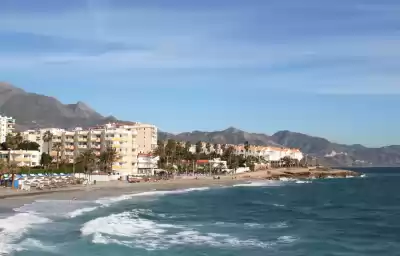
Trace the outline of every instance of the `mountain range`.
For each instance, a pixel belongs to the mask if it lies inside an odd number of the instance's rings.
[[[105,117],[100,114],[82,102],[78,102],[73,104],[63,104],[56,98],[34,93],[27,92],[8,83],[0,82],[0,114],[2,115],[11,116],[17,120],[17,129],[22,130],[32,128],[55,127],[70,128],[79,126],[85,127],[117,120],[113,116]]]
[[[395,145],[377,148],[371,148],[360,145],[349,145],[334,143],[326,139],[289,131],[279,131],[272,135],[268,135],[260,133],[251,133],[232,127],[224,130],[207,132],[208,131],[198,131],[186,132],[175,134],[159,131],[158,137],[162,140],[171,138],[182,141],[190,141],[194,143],[201,141],[213,143],[230,144],[242,144],[247,141],[253,145],[266,145],[284,147],[298,148],[307,155],[318,158],[324,164],[336,166],[400,166],[400,146]],[[63,104],[56,98],[25,91],[8,83],[0,82],[0,114],[15,117],[17,124],[17,130],[31,129],[49,127],[62,128],[69,129],[77,126],[86,127],[118,121],[118,119],[112,116],[104,116],[94,110],[84,103],[80,101],[72,104]]]

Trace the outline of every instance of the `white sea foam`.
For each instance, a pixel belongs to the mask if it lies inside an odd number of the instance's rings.
[[[267,180],[269,181],[258,181],[249,183],[237,184],[233,185],[233,187],[258,187],[275,186],[281,186],[285,184],[281,181],[271,181]]]
[[[290,236],[282,236],[278,238],[278,242],[287,244],[295,242],[297,239],[296,237]]]
[[[174,194],[182,194],[191,192],[196,191],[202,191],[210,189],[209,187],[201,187],[197,188],[192,188],[175,190],[163,191],[150,191],[132,194],[120,195],[122,196],[115,197],[111,197],[103,198],[96,200],[96,204],[97,203],[104,206],[108,206],[114,203],[131,199],[137,197],[147,197],[160,196]]]
[[[297,180],[296,183],[299,184],[308,184],[313,182],[311,181],[301,180]]]
[[[24,244],[16,244],[15,242],[19,239],[30,229],[34,227],[38,224],[43,224],[52,221],[46,218],[41,217],[31,213],[18,213],[16,214],[0,220],[0,254],[8,254],[13,251],[22,250],[24,249]]]
[[[287,226],[289,225],[285,222],[276,222],[278,223],[273,223],[269,225],[269,228],[274,229],[281,229],[289,227]]]
[[[151,220],[140,218],[137,211],[110,215],[95,219],[84,224],[81,230],[82,236],[92,236],[92,243],[110,244],[111,243],[134,247],[142,248],[148,250],[153,250],[166,249],[172,246],[187,245],[198,245],[216,247],[253,247],[266,248],[270,247],[273,243],[260,241],[252,239],[240,239],[231,235],[214,233],[203,233],[192,228],[184,226],[160,223]]]
[[[86,213],[91,212],[99,208],[97,207],[86,207],[88,208],[84,208],[78,209],[67,214],[68,217],[73,218],[77,217],[78,216],[82,215]]]
[[[359,177],[364,178],[368,177],[367,176],[366,174],[363,174]]]

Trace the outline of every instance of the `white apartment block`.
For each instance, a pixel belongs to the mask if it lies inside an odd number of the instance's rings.
[[[0,143],[2,143],[6,141],[6,138],[7,134],[12,133],[14,132],[15,126],[15,119],[11,117],[3,116],[0,115]]]
[[[232,145],[228,144],[224,146],[227,148],[232,147],[234,148],[234,155],[244,155],[257,157],[261,157],[268,161],[273,161],[271,162],[279,161],[286,156],[293,158],[293,159],[302,160],[304,156],[302,152],[298,149],[285,148],[265,146],[252,146],[254,145],[249,146],[247,153],[244,146],[245,145]],[[201,153],[204,153],[208,154],[214,152],[218,154],[223,154],[223,146],[220,144],[210,144],[210,150],[207,149],[207,143],[202,142]],[[191,144],[189,151],[194,154],[196,153],[196,144]],[[180,146],[185,146],[185,142],[180,142]]]
[[[39,166],[40,164],[41,153],[39,151],[29,150],[14,150],[6,151],[2,150],[1,152],[0,150],[0,158],[1,160],[7,162],[8,160],[9,155],[10,157],[10,161],[15,164],[19,167],[32,167]]]
[[[157,128],[152,125],[140,124],[136,123],[132,124],[126,124],[113,123],[94,127],[88,129],[76,128],[72,131],[68,131],[61,129],[57,129],[53,128],[37,130],[29,130],[22,133],[24,139],[37,142],[40,146],[42,152],[47,152],[50,147],[50,153],[55,162],[58,153],[59,159],[72,163],[84,151],[90,149],[94,151],[96,155],[100,155],[100,153],[110,146],[115,149],[119,157],[118,161],[114,162],[112,167],[115,172],[125,175],[132,174],[138,174],[138,154],[142,152],[151,153],[153,148],[157,147]],[[43,136],[47,130],[53,134],[53,140],[49,143],[43,141]],[[54,146],[56,142],[61,142],[61,151],[57,152]],[[140,142],[142,147],[138,147]]]

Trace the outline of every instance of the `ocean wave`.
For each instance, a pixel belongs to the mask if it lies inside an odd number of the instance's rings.
[[[30,213],[51,218],[75,218],[82,215],[92,212],[98,209],[103,207],[107,207],[115,203],[120,202],[125,200],[129,200],[136,197],[147,197],[160,196],[174,194],[180,194],[192,192],[197,191],[202,191],[210,189],[209,187],[201,187],[197,188],[192,188],[176,190],[164,191],[150,191],[132,194],[127,194],[115,197],[109,197],[101,198],[93,202],[89,201],[73,200],[37,200],[29,204],[26,204],[18,208],[13,209],[14,211],[24,213]]]
[[[125,212],[118,214],[113,214],[108,216],[95,219],[85,223],[81,229],[82,236],[92,236],[92,243],[109,244],[111,243],[149,250],[156,250],[167,249],[173,246],[188,245],[218,247],[248,247],[269,248],[275,243],[271,242],[264,242],[253,239],[241,239],[228,234],[210,233],[203,233],[192,228],[186,226],[158,223],[152,220],[140,218],[137,212]]]
[[[312,183],[312,181],[304,180],[296,180],[296,183],[299,184],[307,184]]]
[[[131,199],[137,197],[145,197],[160,196],[176,194],[182,194],[191,192],[196,191],[202,191],[210,189],[209,187],[201,187],[197,188],[191,188],[185,189],[171,190],[161,191],[163,190],[158,191],[154,190],[155,191],[150,191],[131,194],[122,195],[117,197],[109,197],[103,198],[96,200],[96,203],[100,204],[104,206],[108,206],[114,203]]]
[[[298,241],[298,238],[291,236],[282,236],[278,238],[278,242],[288,244],[295,242],[297,239]]]
[[[255,181],[257,182],[246,183],[240,184],[236,184],[232,186],[234,187],[259,187],[276,186],[281,186],[285,184],[281,181]]]
[[[24,249],[24,244],[16,244],[15,242],[21,238],[28,230],[32,228],[36,225],[51,222],[51,220],[47,218],[41,217],[31,213],[19,213],[0,220],[0,254],[8,254],[14,251],[19,251]]]

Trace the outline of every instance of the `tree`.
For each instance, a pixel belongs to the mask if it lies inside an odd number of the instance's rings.
[[[221,146],[222,154],[224,154],[227,148],[227,145],[226,144],[222,144]]]
[[[205,153],[209,154],[210,153],[211,145],[208,141],[206,144],[206,148],[207,152]]]
[[[105,151],[101,152],[101,153],[99,157],[99,162],[101,167],[104,171],[108,171],[112,172],[112,167],[114,162],[118,161],[120,158],[120,157],[115,148],[111,147],[107,147]]]
[[[186,140],[185,147],[186,152],[190,152],[191,144],[188,140],[187,142]]]
[[[169,160],[171,160],[172,165],[173,165],[176,159],[176,152],[177,144],[175,140],[169,139],[165,147],[165,152],[167,159],[167,165],[169,164]]]
[[[96,166],[97,162],[97,158],[93,150],[91,149],[90,149],[83,151],[78,157],[77,162],[82,164],[85,173],[90,174],[94,171],[94,169]]]
[[[245,141],[244,145],[245,153],[245,158],[247,158],[248,151],[250,146],[248,141]]]
[[[25,140],[21,142],[17,147],[18,150],[30,150],[39,151],[40,147],[40,145],[38,143],[30,141]]]
[[[218,156],[219,152],[218,154],[218,148],[219,144],[216,143],[213,145],[214,151]]]
[[[48,150],[48,155],[50,155],[50,145],[52,141],[53,137],[53,135],[50,131],[46,131],[43,136],[43,140],[46,144],[47,142]]]
[[[52,161],[52,157],[48,154],[45,152],[43,152],[41,156],[40,163],[41,166],[46,167],[44,166],[49,166]]]
[[[195,150],[197,155],[199,155],[202,151],[203,147],[202,149],[202,142],[200,141],[198,141],[195,146],[196,146],[196,150]]]
[[[283,166],[289,168],[295,165],[295,163],[294,159],[289,156],[284,156],[286,157],[281,158],[281,162],[283,163]]]
[[[55,150],[57,154],[56,153],[56,157],[57,169],[59,169],[60,151],[61,152],[63,145],[61,142],[55,142],[53,145],[53,150]]]
[[[23,138],[20,132],[15,135],[14,135],[10,133],[6,135],[6,139],[5,143],[2,144],[2,149],[4,150],[13,149],[11,150],[15,150],[19,147],[17,146],[22,143],[23,139]]]

